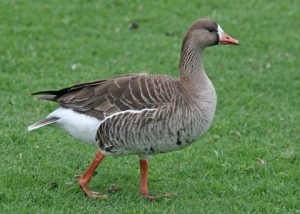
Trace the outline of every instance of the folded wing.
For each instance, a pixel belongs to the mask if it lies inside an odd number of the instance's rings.
[[[92,82],[78,84],[73,86],[56,91],[45,91],[34,93],[39,99],[54,101],[58,103],[63,107],[72,109],[78,112],[86,114],[97,118],[101,120],[108,116],[121,111],[132,110],[138,110],[156,108],[169,104],[174,96],[176,96],[181,90],[179,82],[176,78],[160,75],[135,74]]]

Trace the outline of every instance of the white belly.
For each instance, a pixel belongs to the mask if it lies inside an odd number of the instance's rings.
[[[52,117],[53,116],[61,118],[56,122],[57,126],[64,129],[65,130],[71,135],[76,138],[84,142],[92,145],[97,146],[95,138],[97,130],[98,127],[101,121],[96,118],[84,114],[78,113],[76,112],[71,109],[60,107],[48,115],[48,117]]]

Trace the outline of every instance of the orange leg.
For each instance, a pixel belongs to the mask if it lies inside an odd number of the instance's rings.
[[[78,182],[80,186],[87,196],[94,198],[107,198],[107,195],[96,192],[93,192],[89,190],[88,185],[95,171],[105,157],[105,155],[100,151],[98,151],[95,156],[93,161],[85,172],[82,176],[77,176]]]
[[[147,177],[148,179],[148,161],[146,160],[140,160],[140,193],[146,198],[151,200],[155,199],[154,197],[149,195],[148,190]]]
[[[145,198],[151,200],[153,200],[157,197],[149,195],[148,188],[147,180],[148,176],[148,161],[146,160],[140,160],[140,192]],[[157,196],[162,197],[173,197],[176,195],[172,194],[160,194]]]

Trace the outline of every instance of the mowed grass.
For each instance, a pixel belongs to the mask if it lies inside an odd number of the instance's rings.
[[[229,1],[225,0],[199,1],[78,1],[33,1],[1,0],[0,5],[0,93],[1,97],[0,150],[0,213],[237,213],[300,213],[300,95],[300,27],[300,4],[296,1]],[[76,182],[75,175],[82,174],[92,160],[97,149],[80,143],[60,130],[49,127],[28,134],[26,126],[44,117],[57,106],[53,103],[38,101],[29,95],[34,91],[59,89],[75,83],[105,78],[110,76],[143,71],[155,74],[161,73],[176,76],[182,38],[189,25],[200,16],[216,19],[227,33],[240,40],[241,46],[220,46],[207,49],[204,56],[205,68],[217,91],[218,105],[215,120],[210,130],[190,147],[176,152],[154,156],[150,160],[149,188],[151,193],[173,193],[178,195],[174,198],[148,201],[138,195],[139,175],[138,157],[133,156],[114,158],[106,158],[91,182],[90,189],[109,193],[109,199],[95,200],[85,197]],[[115,193],[108,192],[113,183],[121,188]],[[138,29],[129,29],[132,22],[139,23]]]

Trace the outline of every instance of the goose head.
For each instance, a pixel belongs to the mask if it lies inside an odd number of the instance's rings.
[[[233,38],[224,32],[219,24],[213,21],[206,19],[199,19],[193,23],[187,32],[184,40],[192,45],[200,48],[203,49],[207,47],[219,44],[222,45],[228,44],[237,45],[239,44],[239,41]]]

